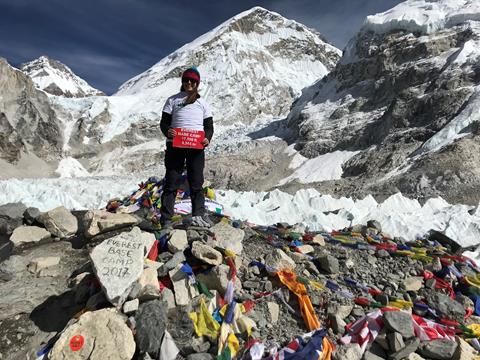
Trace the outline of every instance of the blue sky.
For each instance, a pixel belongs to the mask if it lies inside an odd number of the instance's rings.
[[[240,12],[255,6],[261,6],[316,29],[330,42],[341,49],[360,27],[366,15],[384,11],[402,2],[398,0],[269,0],[262,1],[244,0],[218,0],[202,1],[174,0],[168,1],[158,0],[0,0],[0,57],[6,58],[12,65],[16,66],[45,54],[64,63],[93,86],[109,94],[115,91],[123,82],[144,71],[170,53]]]

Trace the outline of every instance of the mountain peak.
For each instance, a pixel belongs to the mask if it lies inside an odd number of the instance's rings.
[[[104,95],[102,92],[90,86],[87,82],[76,75],[70,68],[59,61],[50,58],[45,54],[36,59],[21,65],[21,70],[32,79],[36,87],[50,94],[59,96],[72,97],[79,97]]]
[[[260,7],[255,7],[233,17],[167,56],[145,72],[131,79],[122,85],[116,95],[137,95],[149,97],[148,105],[142,104],[142,112],[148,110],[153,98],[157,102],[155,106],[162,103],[180,87],[179,78],[183,70],[192,65],[197,66],[202,74],[201,93],[212,105],[216,115],[227,123],[232,123],[237,121],[248,122],[254,121],[258,117],[275,117],[285,115],[294,99],[300,95],[302,89],[331,71],[340,57],[341,51],[323,40],[319,33],[299,23]],[[253,99],[257,100],[251,105]]]

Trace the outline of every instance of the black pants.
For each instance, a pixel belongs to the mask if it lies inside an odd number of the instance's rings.
[[[205,154],[203,149],[194,149],[174,148],[168,143],[165,155],[165,166],[166,170],[165,179],[165,183],[161,199],[161,221],[163,222],[171,219],[174,214],[174,208],[177,189],[177,182],[181,175],[186,163],[187,174],[187,178],[190,190],[190,196],[192,204],[192,216],[201,216],[206,212],[204,207],[205,201],[203,191]]]

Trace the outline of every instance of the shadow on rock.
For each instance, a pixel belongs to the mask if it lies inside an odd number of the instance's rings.
[[[256,131],[249,133],[248,136],[253,140],[255,140],[271,136],[274,136],[286,141],[290,145],[294,140],[295,133],[287,126],[287,119],[282,119],[275,121],[271,122],[265,127]]]
[[[66,325],[74,315],[84,308],[84,304],[75,304],[75,293],[72,291],[68,291],[60,295],[51,296],[41,304],[34,309],[30,315],[30,320],[33,321],[38,328],[45,332],[57,332],[63,330]]]

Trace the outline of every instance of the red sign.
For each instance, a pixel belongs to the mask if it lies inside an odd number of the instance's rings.
[[[84,337],[81,335],[74,335],[70,340],[70,347],[72,351],[77,351],[81,349],[83,347],[84,343]]]
[[[205,137],[205,134],[203,130],[195,130],[178,128],[174,128],[176,135],[173,139],[173,147],[180,148],[184,148],[203,149],[204,147],[202,143],[201,143]]]

